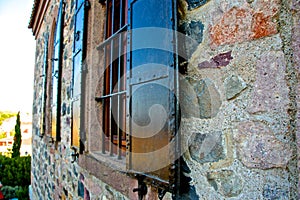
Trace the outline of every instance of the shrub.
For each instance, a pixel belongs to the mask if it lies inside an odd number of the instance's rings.
[[[22,186],[22,187],[31,185],[30,184],[31,158],[30,156],[22,157],[11,158],[3,156],[0,156],[0,180],[4,186]]]

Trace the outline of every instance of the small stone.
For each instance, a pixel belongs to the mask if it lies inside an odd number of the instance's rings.
[[[234,75],[232,75],[226,79],[224,84],[225,88],[226,99],[229,100],[234,98],[240,94],[247,86],[245,82],[238,76]]]
[[[198,99],[193,87],[189,82],[187,79],[180,79],[180,88],[181,86],[180,95],[180,105],[181,113],[182,117],[187,118],[191,117],[195,117],[199,118],[199,108]]]
[[[292,156],[292,151],[289,143],[284,143],[280,141],[275,137],[273,132],[265,125],[261,122],[256,122],[246,121],[248,122],[243,122],[238,125],[238,133],[235,139],[238,145],[237,149],[238,155],[244,165],[250,168],[268,169],[273,168],[285,168]]]
[[[211,172],[207,174],[207,177],[208,181],[216,191],[220,192],[223,196],[228,197],[235,197],[239,195],[242,192],[243,188],[243,181],[240,176],[239,176],[232,171],[230,170],[224,170],[220,172]]]
[[[225,158],[224,149],[224,148],[222,144],[222,133],[221,131],[217,131],[209,134],[201,134],[197,133],[192,143],[189,148],[190,152],[192,158],[202,164],[205,163],[212,162],[216,162],[220,160]]]
[[[178,39],[180,48],[182,46],[186,47],[185,48],[187,58],[191,57],[192,53],[196,50],[200,43],[202,43],[203,37],[204,28],[204,24],[200,21],[196,21],[192,20],[194,21],[183,23],[179,28],[180,32],[182,32],[185,34],[179,34],[179,38]]]
[[[268,200],[279,199],[289,199],[289,191],[285,188],[283,188],[276,184],[271,184],[273,185],[268,184],[264,186],[263,195],[264,199]]]
[[[202,6],[208,2],[210,0],[185,0],[187,1],[189,10],[191,10],[199,7]]]
[[[216,116],[219,112],[222,103],[219,92],[218,91],[213,82],[209,79],[204,79],[194,85],[194,89],[197,95],[199,104],[200,114],[200,118],[212,118]]]

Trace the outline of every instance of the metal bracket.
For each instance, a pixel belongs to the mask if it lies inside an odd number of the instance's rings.
[[[72,159],[71,163],[73,163],[79,158],[79,154],[76,148],[75,147],[71,147],[71,149],[75,152],[71,154]]]
[[[99,0],[100,5],[101,4],[103,4],[107,1],[105,0]]]
[[[163,189],[159,188],[158,191],[158,198],[161,200],[162,200],[165,195],[167,191]]]
[[[138,188],[134,188],[133,191],[134,192],[138,192],[138,196],[139,200],[143,200],[143,198],[147,193],[148,188],[147,187],[145,183],[143,181],[145,177],[141,175],[136,175],[136,177],[138,180]]]

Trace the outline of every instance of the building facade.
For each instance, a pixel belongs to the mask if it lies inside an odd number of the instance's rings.
[[[299,99],[300,30],[300,2],[295,0],[103,0],[35,0],[29,25],[36,40],[36,51],[33,110],[32,187],[34,199],[251,199],[298,199],[299,191]]]

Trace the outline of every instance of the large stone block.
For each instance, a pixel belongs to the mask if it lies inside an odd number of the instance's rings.
[[[259,1],[255,2],[251,7],[250,4],[245,4],[241,7],[233,7],[227,11],[223,14],[218,22],[212,25],[209,30],[210,32],[211,44],[213,48],[220,45],[229,44],[251,40],[260,38],[271,35],[277,33],[277,24],[273,20],[278,12],[280,3],[278,0],[271,0],[269,1]]]
[[[282,111],[287,110],[289,102],[289,98],[287,85],[285,81],[285,69],[286,71],[284,56],[283,52],[277,52],[273,51],[271,52],[267,52],[261,56],[257,63],[257,67],[256,80],[254,84],[253,91],[254,89],[252,96],[250,105],[248,109],[250,113],[264,112],[277,111]]]
[[[238,125],[238,133],[235,138],[237,146],[237,150],[239,158],[245,166],[252,168],[267,169],[278,167],[285,168],[292,156],[292,151],[290,146],[288,143],[284,143],[280,141],[275,137],[273,132],[265,125],[261,122],[256,122],[246,121],[248,122],[243,122]]]
[[[217,132],[212,132],[208,134],[201,134],[199,133],[195,134],[195,136],[193,141],[189,148],[190,152],[192,158],[200,163],[204,164],[202,163],[216,162],[220,160],[225,158],[224,149],[222,142],[222,132],[220,131],[215,131]]]

